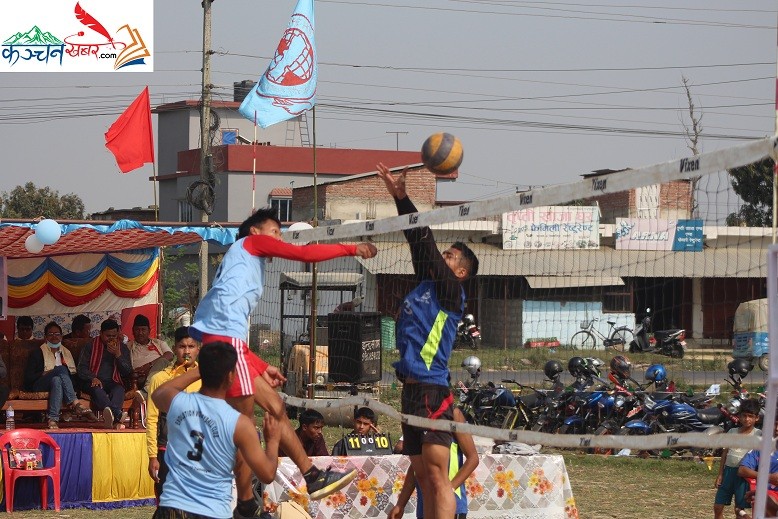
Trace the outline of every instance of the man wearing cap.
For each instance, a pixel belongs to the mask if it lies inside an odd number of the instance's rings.
[[[145,400],[148,395],[147,391],[149,383],[154,374],[166,368],[174,359],[174,354],[165,341],[150,337],[150,321],[145,315],[139,314],[134,319],[132,330],[134,340],[129,342],[128,347],[130,351],[133,371],[138,375],[138,388]]]

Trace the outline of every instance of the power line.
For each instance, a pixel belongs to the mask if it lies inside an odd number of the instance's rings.
[[[554,14],[530,12],[493,11],[470,9],[458,9],[442,7],[358,2],[353,2],[342,0],[320,0],[321,3],[356,5],[376,7],[423,10],[469,14],[479,14],[508,16],[553,18],[567,20],[605,21],[612,22],[655,24],[702,26],[729,28],[764,29],[775,30],[775,26],[746,24],[672,18],[663,18],[628,14],[608,13],[548,7],[528,6],[514,6],[518,9],[525,9],[554,12],[571,13],[577,14]],[[511,7],[502,5],[502,7]]]

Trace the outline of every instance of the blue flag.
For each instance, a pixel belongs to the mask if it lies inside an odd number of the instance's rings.
[[[315,106],[315,100],[317,77],[317,62],[315,50],[313,0],[299,0],[288,26],[279,43],[273,59],[257,84],[246,97],[239,108],[240,114],[265,128],[277,123],[297,116]]]

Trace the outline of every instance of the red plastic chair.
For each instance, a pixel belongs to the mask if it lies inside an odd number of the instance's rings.
[[[61,453],[59,445],[54,441],[52,437],[42,431],[30,429],[17,429],[5,433],[0,438],[0,456],[2,457],[6,507],[8,513],[13,512],[14,490],[16,480],[21,477],[41,477],[41,501],[43,510],[47,509],[48,503],[47,495],[48,487],[48,478],[51,477],[53,484],[53,491],[55,511],[60,511],[60,465]],[[54,451],[54,466],[30,470],[10,467],[10,449],[40,449],[40,443],[48,444]]]

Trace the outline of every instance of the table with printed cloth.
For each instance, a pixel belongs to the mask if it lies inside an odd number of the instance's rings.
[[[468,519],[489,518],[521,518],[576,519],[578,515],[563,457],[556,455],[519,456],[502,454],[481,454],[479,466],[466,482],[469,505]],[[353,482],[343,490],[319,501],[309,501],[307,493],[303,492],[304,481],[298,469],[288,458],[281,458],[275,481],[264,490],[264,509],[273,513],[282,501],[293,500],[307,508],[313,519],[361,519],[367,517],[386,517],[396,502],[410,462],[408,457],[399,455],[370,457],[320,457],[312,458],[316,466],[325,468],[331,465],[338,470],[355,468],[359,471]],[[404,519],[415,518],[416,498],[415,492],[405,509]]]

